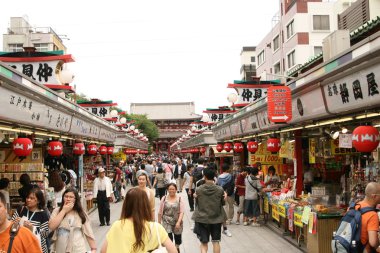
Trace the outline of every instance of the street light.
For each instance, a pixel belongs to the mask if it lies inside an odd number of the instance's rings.
[[[135,125],[132,125],[128,128],[132,131],[136,130],[135,129]]]
[[[121,124],[125,124],[127,120],[125,117],[121,117],[120,120],[119,120]]]
[[[118,115],[118,111],[114,109],[114,110],[111,111],[110,114],[111,117],[117,117]]]
[[[238,99],[238,97],[236,93],[232,93],[228,95],[227,100],[233,105]]]

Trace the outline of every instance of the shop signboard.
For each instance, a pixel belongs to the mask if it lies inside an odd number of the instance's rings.
[[[90,107],[86,107],[82,106],[84,109],[92,113],[93,114],[102,118],[112,118],[111,114],[110,114],[112,106],[102,106]]]
[[[124,151],[120,149],[119,152],[113,154],[112,157],[114,160],[122,160],[126,161],[127,155],[122,152]]]
[[[47,105],[20,93],[16,92],[0,87],[0,94],[2,95],[2,99],[0,101],[0,117],[9,121],[22,123],[27,125],[39,127],[45,129],[53,130],[61,132],[69,132],[71,123],[72,116],[59,110],[53,108]]]
[[[309,164],[315,164],[316,162],[316,142],[315,138],[309,138]]]
[[[296,212],[294,212],[294,226],[295,224],[298,228],[299,227],[303,228],[302,215],[302,213]]]
[[[99,137],[100,131],[100,127],[93,124],[87,121],[75,116],[73,116],[70,132],[71,134],[76,135],[94,138],[98,139]]]
[[[275,155],[270,154],[264,155],[253,154],[249,154],[249,164],[255,164],[258,162],[260,162],[262,164],[272,164],[270,165],[278,164],[282,164],[283,162],[283,158],[279,157],[277,154]]]
[[[289,122],[292,118],[292,106],[291,91],[289,87],[285,86],[270,86],[268,89],[267,99],[268,117],[271,122],[280,123],[284,123]]]
[[[279,216],[278,207],[276,204],[272,204],[272,218],[277,221],[279,222],[280,220]]]
[[[331,140],[330,143],[331,151],[331,155],[344,155],[348,154],[357,153],[356,149],[354,148],[341,148],[339,145],[340,141],[337,139],[335,140]]]
[[[346,148],[351,149],[352,147],[352,134],[339,134],[339,148]]]
[[[268,214],[269,214],[269,202],[268,197],[265,197],[264,200],[264,212]]]
[[[240,105],[245,105],[256,102],[267,97],[267,87],[259,87],[261,85],[257,85],[258,87],[256,88],[251,88],[235,87],[235,91],[236,89],[238,94],[238,99],[236,103],[235,101],[235,104]]]
[[[246,132],[244,130],[244,133],[256,132],[260,131],[259,130],[259,125],[258,121],[257,114],[253,114],[249,116],[248,121],[248,128],[247,126],[248,131]]]
[[[350,74],[342,78],[323,85],[323,89],[326,99],[327,108],[330,113],[336,113],[347,112],[351,110],[355,110],[358,108],[364,109],[379,105],[380,93],[379,87],[380,79],[380,63],[373,65],[356,72],[350,72]]]
[[[284,217],[282,218],[286,218],[286,207],[283,205],[279,204],[278,206],[278,210],[279,216]]]
[[[286,140],[281,146],[279,153],[279,156],[282,158],[294,159],[294,149],[295,141],[291,142],[288,140]]]
[[[231,135],[233,136],[237,136],[242,134],[241,130],[240,121],[236,121],[238,122],[235,122],[230,125]]]
[[[116,133],[108,130],[104,128],[101,128],[100,130],[99,139],[102,140],[109,142],[114,142],[116,139]]]
[[[228,124],[224,124],[219,128],[217,130],[213,131],[215,136],[215,139],[220,140],[227,139],[231,138],[231,134],[230,127]]]

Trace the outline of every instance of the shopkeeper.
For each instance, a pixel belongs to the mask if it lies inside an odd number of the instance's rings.
[[[305,193],[311,193],[312,187],[314,180],[314,178],[312,170],[308,167],[306,167],[304,174],[303,183],[304,181],[304,187]]]
[[[265,177],[264,183],[267,188],[275,188],[277,187],[280,180],[279,176],[276,174],[276,170],[274,166],[270,166],[268,169],[268,172],[266,176]]]

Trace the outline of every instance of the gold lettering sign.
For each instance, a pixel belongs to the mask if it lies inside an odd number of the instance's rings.
[[[294,212],[294,224],[297,226],[302,228],[303,226],[302,219],[302,215],[303,214],[299,213]]]
[[[281,164],[283,163],[283,159],[277,155],[261,155],[251,154],[250,157],[250,164],[254,164],[258,162],[259,162],[262,164]]]

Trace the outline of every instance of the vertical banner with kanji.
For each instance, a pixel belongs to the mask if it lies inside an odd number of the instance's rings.
[[[309,138],[309,163],[311,164],[315,164],[316,160],[316,142],[315,138]]]

